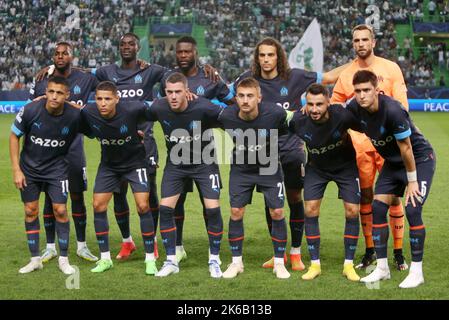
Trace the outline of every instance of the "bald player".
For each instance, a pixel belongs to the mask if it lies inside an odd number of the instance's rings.
[[[407,90],[401,70],[397,64],[389,60],[376,56],[373,50],[376,44],[373,30],[370,26],[363,24],[355,27],[352,32],[353,47],[357,56],[352,62],[341,74],[333,90],[331,100],[332,104],[340,103],[344,104],[354,96],[354,89],[352,82],[354,74],[360,70],[368,70],[374,72],[378,78],[378,85],[380,92],[397,100],[408,110]],[[372,212],[373,188],[376,171],[380,171],[384,161],[365,134],[351,131],[351,136],[356,152],[359,171],[361,191],[361,200],[360,213],[362,228],[365,237],[366,251],[361,263],[356,267],[364,269],[376,260],[372,233]],[[404,228],[404,213],[400,200],[395,197],[390,208],[390,226],[394,240],[394,260],[398,270],[406,270],[408,266],[405,261],[402,251]]]

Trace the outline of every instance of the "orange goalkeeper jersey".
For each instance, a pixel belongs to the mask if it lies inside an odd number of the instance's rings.
[[[408,110],[407,90],[401,69],[395,62],[376,56],[375,57],[374,61],[370,67],[366,68],[359,67],[358,58],[354,59],[352,63],[342,72],[334,87],[331,102],[333,104],[337,103],[344,104],[354,96],[354,89],[352,83],[353,77],[356,72],[360,70],[368,70],[374,72],[378,78],[378,86],[380,91],[389,96],[397,100]],[[351,136],[355,149],[361,150],[358,147],[363,145],[365,151],[375,151],[375,150],[370,141],[365,135],[351,130]]]

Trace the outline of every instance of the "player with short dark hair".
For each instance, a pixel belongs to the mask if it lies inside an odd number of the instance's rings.
[[[145,101],[152,104],[153,98],[153,87],[162,81],[163,76],[169,69],[156,64],[152,64],[144,68],[140,67],[138,62],[137,55],[140,48],[139,37],[132,33],[126,33],[120,39],[119,46],[119,50],[122,61],[121,65],[113,64],[108,65],[92,70],[99,81],[113,81],[117,87],[119,96],[122,102],[127,101]],[[149,179],[150,200],[150,210],[153,217],[155,227],[157,229],[159,213],[159,202],[156,181],[156,171],[158,160],[158,155],[157,146],[153,136],[153,122],[144,122],[137,127],[144,132],[144,144],[146,152],[147,171]],[[129,206],[126,197],[128,187],[126,183],[120,187],[120,192],[114,192],[114,209],[116,220],[119,226],[123,239],[121,249],[116,258],[122,260],[127,260],[136,248],[130,232],[129,219]],[[155,247],[155,254],[157,259],[158,254],[156,242]]]
[[[231,136],[234,145],[229,184],[229,189],[231,212],[228,237],[232,254],[232,262],[223,274],[223,278],[233,278],[244,271],[243,258],[242,260],[244,235],[243,220],[246,205],[250,204],[254,187],[263,194],[268,206],[273,221],[271,231],[274,253],[274,265],[273,270],[277,278],[285,279],[291,276],[285,267],[284,260],[287,238],[287,228],[283,212],[284,200],[284,189],[282,172],[279,162],[277,145],[278,139],[278,128],[286,128],[287,111],[280,108],[274,108],[270,103],[262,102],[261,87],[256,79],[250,77],[242,80],[237,84],[236,105],[230,106],[224,110],[218,119],[227,133]]]
[[[245,72],[233,83],[237,84],[242,78],[253,77],[259,81],[262,92],[262,100],[285,110],[296,111],[301,108],[301,97],[309,85],[316,82],[326,84],[333,84],[337,79],[339,74],[346,66],[342,66],[327,73],[311,72],[295,68],[290,68],[285,51],[280,43],[276,39],[268,37],[260,41],[255,48],[251,71]],[[305,159],[304,142],[296,135],[290,133],[279,138],[279,148],[282,167],[284,174],[287,199],[290,210],[290,225],[292,241],[290,256],[292,270],[301,270],[305,268],[301,258],[301,245],[304,226],[304,209],[301,192],[303,188],[303,180]],[[264,206],[269,230],[271,233],[271,217],[268,206]],[[274,264],[273,258],[263,264],[264,268],[272,268]]]
[[[372,27],[363,23],[353,28],[352,33],[352,42],[356,57],[341,74],[333,89],[331,103],[337,103],[344,104],[354,96],[354,89],[352,83],[354,75],[358,70],[372,70],[378,77],[380,90],[385,94],[401,102],[404,107],[408,110],[407,89],[400,67],[394,62],[375,55],[374,50],[376,43]],[[361,189],[361,198],[360,215],[366,250],[361,262],[357,267],[364,268],[375,262],[374,243],[372,237],[372,224],[373,218],[372,214],[373,188],[376,175],[382,168],[383,160],[366,135],[358,132],[350,131],[351,137],[357,156]],[[390,208],[390,226],[394,240],[394,261],[398,270],[406,270],[408,266],[403,255],[404,215],[403,208],[400,200],[395,198]]]
[[[208,219],[207,229],[209,240],[210,253],[209,258],[209,270],[211,277],[218,278],[222,276],[218,260],[223,228],[223,223],[219,204],[220,186],[219,169],[214,159],[214,148],[212,140],[212,133],[210,129],[217,126],[216,121],[221,109],[202,97],[191,101],[187,100],[188,87],[187,80],[182,73],[173,73],[166,79],[165,88],[166,98],[155,100],[148,112],[150,121],[159,121],[165,136],[167,151],[167,162],[165,166],[161,186],[160,219],[160,230],[166,251],[167,258],[162,268],[155,276],[164,277],[180,271],[176,255],[176,228],[174,218],[174,209],[179,198],[184,189],[185,180],[193,179],[198,186],[205,206]],[[210,164],[203,161],[203,155],[207,151],[212,159]]]
[[[149,206],[149,193],[147,167],[145,161],[145,149],[137,132],[138,123],[146,120],[145,113],[148,106],[146,103],[137,101],[121,101],[115,83],[105,81],[99,84],[96,89],[95,98],[95,103],[88,104],[81,110],[81,124],[82,132],[91,138],[96,138],[101,144],[101,158],[94,186],[93,202],[95,230],[101,253],[101,259],[97,262],[97,266],[90,271],[97,273],[103,272],[113,267],[109,249],[109,228],[107,214],[107,206],[114,192],[124,182],[129,183],[133,191],[137,209],[140,218],[141,232],[146,254],[145,258],[146,274],[153,275],[157,272],[154,254],[154,225]]]
[[[71,145],[67,156],[67,160],[69,165],[69,185],[72,213],[77,239],[77,255],[88,261],[96,261],[99,259],[91,253],[86,244],[86,234],[87,218],[86,209],[83,192],[87,190],[86,161],[83,145],[83,135],[79,133],[75,140]],[[93,91],[98,82],[96,78],[90,74],[85,73],[72,67],[73,55],[73,49],[71,44],[67,42],[61,41],[56,44],[55,50],[53,56],[53,61],[55,68],[53,75],[65,78],[69,84],[69,100],[80,105],[85,105],[88,101],[89,94]],[[57,256],[55,244],[55,217],[52,204],[50,197],[46,193],[43,213],[47,244],[41,255],[42,262],[47,262]],[[49,79],[45,78],[40,81],[35,81],[30,91],[30,98],[31,100],[44,96]]]
[[[70,225],[66,205],[69,188],[68,176],[69,168],[65,160],[72,143],[76,138],[79,129],[80,113],[78,109],[66,102],[70,95],[68,81],[62,77],[53,77],[48,80],[47,88],[45,92],[46,98],[26,104],[17,115],[12,127],[9,143],[14,183],[21,192],[21,196],[25,209],[25,226],[29,248],[32,257],[30,263],[20,269],[18,273],[27,273],[43,268],[42,260],[39,254],[39,197],[41,192],[45,192],[50,198],[52,202],[52,210],[56,219],[56,230],[60,250],[59,267],[64,274],[72,274],[76,271],[68,262],[68,252]],[[23,147],[19,157],[20,147],[19,143],[22,136],[24,137]]]
[[[189,91],[194,94],[208,99],[212,102],[223,106],[232,103],[233,95],[224,81],[220,77],[217,82],[213,80],[207,75],[204,67],[199,65],[198,58],[197,42],[192,36],[183,36],[176,41],[176,57],[177,67],[165,74],[164,78],[161,82],[161,87],[160,92],[161,96],[165,96],[165,81],[172,73],[181,72],[187,78]],[[193,192],[193,179],[185,180],[185,190],[181,195],[176,205],[174,214],[175,218],[177,236],[176,239],[176,254],[178,263],[187,258],[187,254],[183,245],[183,229],[185,214],[184,204],[187,196],[187,192]],[[205,208],[203,203],[203,217],[207,228],[207,217]],[[221,263],[220,258],[217,262]]]
[[[371,274],[361,279],[362,282],[374,282],[390,278],[387,255],[387,248],[389,232],[387,220],[387,212],[396,197],[402,197],[405,190],[405,209],[408,222],[410,226],[410,241],[412,260],[408,276],[400,283],[399,288],[412,288],[424,283],[422,264],[426,231],[422,218],[422,209],[430,191],[436,163],[434,150],[431,145],[413,123],[408,113],[400,102],[380,93],[378,87],[378,76],[369,70],[363,70],[355,73],[353,80],[355,98],[347,107],[355,116],[360,123],[361,129],[370,139],[377,151],[385,160],[384,164],[376,182],[373,205],[373,237],[377,261],[377,266]]]
[[[305,228],[306,238],[311,259],[311,265],[307,273],[301,277],[305,280],[312,280],[321,274],[320,255],[320,238],[319,219],[321,203],[327,184],[332,181],[336,183],[339,191],[338,195],[343,201],[346,219],[344,237],[345,257],[343,271],[343,275],[353,282],[361,280],[354,269],[353,261],[359,234],[359,212],[360,193],[359,180],[354,149],[347,131],[351,128],[358,129],[358,123],[353,115],[340,105],[329,105],[329,94],[326,88],[319,84],[312,84],[306,91],[306,114],[297,111],[290,122],[290,130],[303,139],[307,145],[308,157],[304,185],[305,215]]]

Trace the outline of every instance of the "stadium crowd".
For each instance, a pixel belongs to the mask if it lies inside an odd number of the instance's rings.
[[[57,2],[42,0],[16,0],[0,2],[0,39],[4,44],[0,49],[0,90],[22,89],[31,85],[34,74],[43,66],[49,64],[56,41],[62,39],[71,41],[76,49],[74,66],[98,67],[118,60],[117,46],[118,36],[131,30],[135,18],[144,19],[153,16],[163,16],[166,2],[137,0],[128,1],[80,0],[72,2],[80,11],[64,11],[69,2],[62,0]],[[352,26],[364,22],[368,5],[374,1],[355,1],[344,0],[339,3],[307,0],[296,3],[268,0],[233,2],[229,0],[182,0],[178,8],[170,13],[176,16],[193,14],[199,24],[208,26],[204,37],[211,54],[202,58],[202,62],[207,62],[217,67],[226,79],[231,80],[249,67],[252,59],[252,49],[259,39],[265,36],[272,36],[280,40],[288,52],[294,47],[314,16],[319,18],[325,51],[324,69],[329,70],[347,62],[352,58],[350,35]],[[396,43],[394,36],[394,24],[408,22],[410,16],[420,20],[424,15],[423,1],[407,0],[405,6],[398,1],[384,1],[380,7],[381,13],[376,54],[400,63],[408,85],[429,86],[442,85],[441,79],[435,79],[432,62],[437,60],[440,68],[447,69],[449,62],[449,49],[432,47],[422,50],[422,56],[417,59],[413,57],[410,38],[400,44]],[[151,62],[169,66],[175,66],[174,48],[167,48],[163,40],[153,44]],[[449,7],[438,0],[434,9],[442,16],[448,15]],[[67,28],[70,15],[80,17],[74,28]]]

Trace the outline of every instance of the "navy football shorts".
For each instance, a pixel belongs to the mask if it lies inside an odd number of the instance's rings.
[[[385,161],[376,183],[375,190],[375,194],[391,194],[402,197],[408,184],[407,176],[405,167],[393,165],[387,161]],[[417,179],[420,191],[421,191],[423,199],[422,203],[423,205],[430,190],[436,166],[436,160],[433,152],[424,162],[416,163]]]
[[[68,179],[54,180],[50,180],[46,181],[42,180],[34,180],[30,177],[26,177],[27,186],[22,190],[20,191],[22,200],[25,203],[32,202],[38,200],[41,192],[47,193],[51,200],[55,204],[66,204],[69,191],[69,186]]]
[[[282,171],[279,166],[277,172],[273,175],[259,175],[259,170],[245,170],[231,165],[229,187],[230,204],[232,208],[242,208],[251,203],[254,187],[257,187],[257,192],[263,193],[267,206],[272,209],[284,208],[285,193],[283,181]]]
[[[100,164],[98,168],[97,176],[96,176],[94,188],[94,193],[101,193],[118,192],[121,188],[126,182],[130,185],[133,193],[149,192],[149,188],[148,175],[147,168],[139,168],[133,169],[127,172],[121,172],[115,171],[111,169],[106,166]]]
[[[356,162],[352,162],[337,170],[333,171],[325,171],[306,164],[304,190],[304,200],[306,201],[322,199],[324,195],[327,185],[330,181],[334,181],[338,187],[338,197],[344,201],[349,203],[358,204],[360,203],[360,192],[359,177]]]
[[[221,186],[221,180],[218,165],[214,164],[208,165],[204,164],[194,165],[175,165],[167,162],[165,167],[161,185],[161,197],[164,198],[173,196],[178,194],[185,193],[186,183],[188,187],[189,180],[195,181],[201,195],[207,199],[219,199]]]

